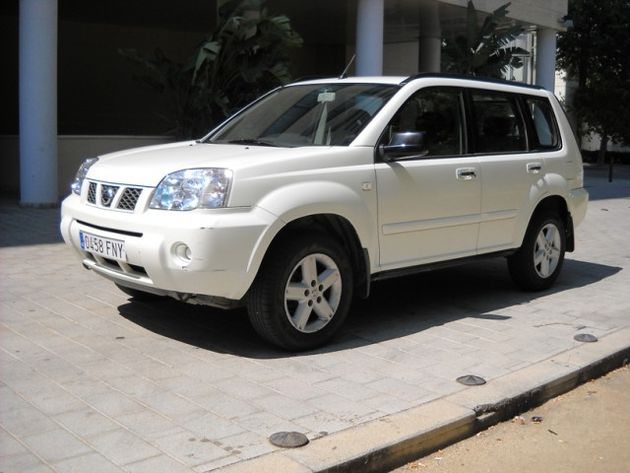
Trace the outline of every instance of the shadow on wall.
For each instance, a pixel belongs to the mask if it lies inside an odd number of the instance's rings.
[[[311,352],[292,354],[270,347],[257,336],[249,324],[245,310],[224,311],[207,307],[193,306],[168,299],[152,303],[130,302],[119,307],[119,313],[127,319],[159,335],[177,340],[200,349],[254,359],[266,359],[309,356],[314,354],[340,351],[369,345],[413,334],[460,319],[469,318],[496,321],[498,331],[502,322],[510,318],[500,313],[502,309],[531,301],[537,298],[592,284],[616,274],[622,268],[567,259],[563,271],[553,289],[540,293],[526,293],[515,289],[508,274],[504,260],[500,258],[373,284],[372,294],[369,299],[355,302],[341,333],[326,346]]]

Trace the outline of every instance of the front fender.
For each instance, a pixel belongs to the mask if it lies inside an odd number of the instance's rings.
[[[272,242],[284,226],[300,218],[317,215],[328,214],[336,215],[346,219],[352,226],[356,232],[362,247],[367,248],[371,261],[378,261],[378,244],[376,230],[376,196],[374,192],[366,191],[355,191],[349,187],[339,183],[323,181],[310,182],[288,185],[273,191],[260,200],[257,206],[277,217],[275,221],[260,237],[252,253],[247,272],[257,272],[263,258]]]

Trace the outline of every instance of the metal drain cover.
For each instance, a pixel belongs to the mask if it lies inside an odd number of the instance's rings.
[[[591,334],[586,333],[582,333],[574,336],[574,340],[581,342],[585,342],[590,343],[599,341],[597,337]]]
[[[304,434],[297,432],[278,432],[273,434],[269,438],[269,440],[273,445],[284,448],[296,448],[301,447],[309,443],[308,438]]]
[[[472,386],[482,385],[486,383],[485,379],[481,377],[474,375],[466,375],[459,377],[455,380],[463,385]]]

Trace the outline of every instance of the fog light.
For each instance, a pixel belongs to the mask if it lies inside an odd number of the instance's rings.
[[[192,256],[192,252],[190,248],[185,244],[180,242],[173,245],[172,250],[173,255],[177,259],[179,263],[187,265],[191,262]]]

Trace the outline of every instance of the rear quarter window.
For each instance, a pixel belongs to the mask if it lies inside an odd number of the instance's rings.
[[[559,148],[561,144],[556,120],[551,105],[547,99],[538,97],[525,97],[526,112],[531,120],[533,131],[533,135],[531,143],[533,150],[554,150]]]

